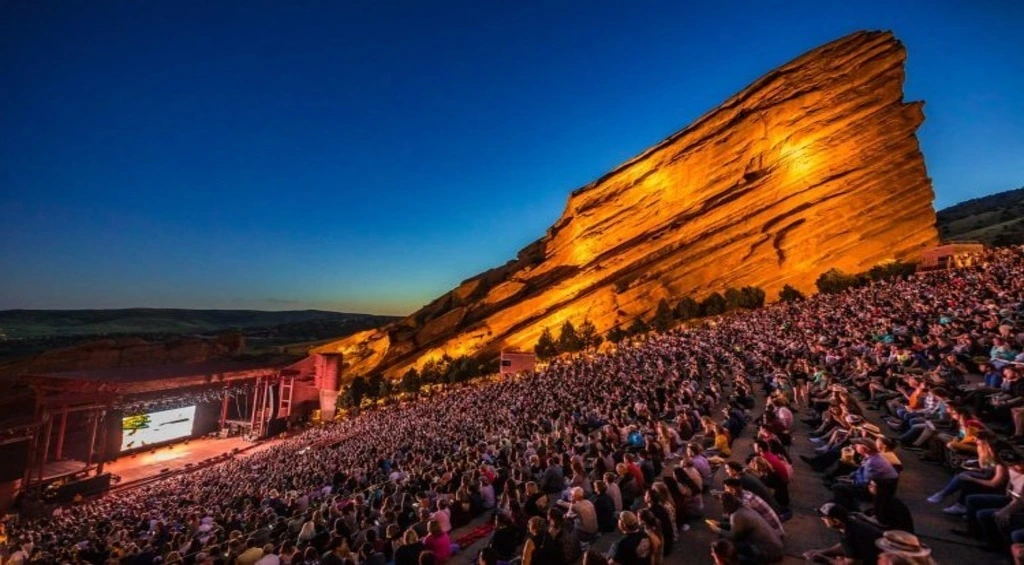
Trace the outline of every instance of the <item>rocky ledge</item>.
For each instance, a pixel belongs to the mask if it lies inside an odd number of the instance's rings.
[[[318,352],[343,352],[346,377],[381,370],[392,377],[435,356],[497,353],[502,347],[531,349],[543,329],[589,318],[602,332],[640,316],[650,316],[660,299],[697,298],[729,287],[760,286],[772,300],[785,283],[812,293],[816,277],[833,267],[858,273],[886,260],[914,258],[922,249],[937,243],[934,196],[915,134],[923,119],[922,102],[903,102],[905,48],[890,32],[858,32],[813,50],[772,71],[684,129],[570,195],[565,212],[543,237],[522,250],[514,261],[471,278],[400,322],[325,345]]]

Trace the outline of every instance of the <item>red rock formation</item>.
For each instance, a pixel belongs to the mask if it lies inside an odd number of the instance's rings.
[[[572,194],[563,214],[544,237],[523,249],[513,261],[468,280],[404,320],[379,330],[364,332],[317,349],[344,353],[348,376],[382,369],[391,376],[436,356],[495,352],[506,346],[531,348],[543,329],[590,318],[601,331],[651,313],[660,298],[697,297],[730,287],[759,285],[773,298],[785,283],[810,293],[819,274],[834,267],[849,272],[860,272],[889,259],[913,259],[924,248],[937,243],[932,190],[915,134],[923,119],[921,104],[903,102],[905,48],[890,33],[860,32],[824,45],[765,75],[696,122]]]

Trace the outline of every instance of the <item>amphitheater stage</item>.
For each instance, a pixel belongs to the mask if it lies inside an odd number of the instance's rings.
[[[121,478],[114,487],[124,487],[164,475],[178,472],[213,463],[219,458],[232,454],[251,454],[268,448],[277,442],[267,441],[255,443],[237,436],[226,438],[201,438],[122,456],[106,466],[106,470]]]
[[[209,463],[215,459],[233,453],[252,453],[267,448],[275,442],[269,441],[255,443],[236,436],[227,438],[199,438],[121,456],[115,460],[106,464],[104,470],[121,478],[115,486],[124,486],[128,484],[147,480],[164,474],[176,472]],[[67,459],[47,462],[43,468],[43,480],[47,482],[91,470],[95,470],[96,465],[88,466],[85,461]]]

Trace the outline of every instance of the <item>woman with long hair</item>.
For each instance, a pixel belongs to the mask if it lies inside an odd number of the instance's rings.
[[[675,467],[672,477],[680,488],[680,493],[682,497],[682,504],[677,507],[677,515],[682,515],[684,520],[700,518],[704,516],[704,506],[702,494],[703,484],[699,473],[691,467]]]
[[[654,513],[648,509],[644,509],[639,512],[639,516],[644,531],[650,542],[650,554],[649,561],[650,565],[662,565],[664,561],[664,541],[660,522]]]
[[[533,516],[528,523],[528,536],[523,551],[521,565],[543,565],[555,562],[559,553],[556,549],[553,541],[548,532],[547,521],[539,516]]]
[[[966,507],[964,503],[967,496],[973,494],[998,494],[1004,489],[1009,477],[1008,465],[1002,459],[993,444],[996,438],[991,432],[983,431],[978,433],[976,442],[978,453],[977,466],[969,468],[953,477],[942,490],[927,498],[927,502],[934,504],[941,503],[944,499],[953,494],[959,494],[957,502],[943,509],[943,513],[961,515],[966,513]]]

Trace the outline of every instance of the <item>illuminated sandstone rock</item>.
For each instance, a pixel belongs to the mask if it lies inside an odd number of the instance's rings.
[[[689,126],[588,185],[573,192],[563,214],[544,237],[523,249],[516,260],[472,278],[397,324],[325,345],[317,350],[344,352],[347,376],[381,370],[393,376],[432,357],[496,352],[503,347],[531,348],[545,326],[556,330],[565,321],[592,320],[602,332],[642,315],[649,317],[660,299],[701,298],[714,291],[749,285],[761,286],[772,300],[784,283],[812,293],[816,277],[833,267],[857,273],[886,260],[915,258],[922,249],[937,243],[933,193],[915,134],[923,120],[922,103],[903,103],[905,49],[890,33],[861,32],[824,45],[771,72]]]

